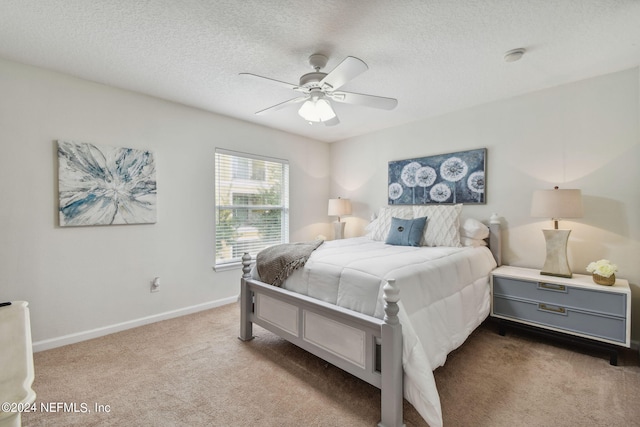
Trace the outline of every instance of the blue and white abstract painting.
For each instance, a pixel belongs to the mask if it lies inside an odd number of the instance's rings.
[[[486,148],[474,150],[389,162],[388,175],[388,204],[393,205],[448,204],[462,203],[469,204],[482,204],[486,202],[485,187],[486,189],[485,168]]]
[[[155,223],[157,219],[156,202],[155,160],[152,151],[102,146],[86,143],[79,143],[67,141],[58,141],[59,191],[59,217],[61,226],[76,226]]]

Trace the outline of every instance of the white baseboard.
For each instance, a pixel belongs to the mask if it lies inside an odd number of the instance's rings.
[[[224,299],[200,304],[145,317],[107,326],[53,338],[39,341],[33,343],[33,352],[38,352],[95,338],[111,334],[117,332],[160,321],[182,316],[217,307],[237,302],[239,297],[235,296]]]

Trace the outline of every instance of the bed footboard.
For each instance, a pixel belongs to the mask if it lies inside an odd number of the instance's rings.
[[[240,297],[241,321],[239,339],[246,341],[253,338],[253,323],[257,324],[330,363],[381,389],[381,420],[378,427],[399,427],[404,425],[402,415],[403,393],[402,344],[402,327],[398,318],[399,290],[392,279],[384,286],[385,316],[382,320],[261,282],[251,278],[251,257],[246,253],[242,258],[243,268]],[[380,344],[380,352],[375,351]]]

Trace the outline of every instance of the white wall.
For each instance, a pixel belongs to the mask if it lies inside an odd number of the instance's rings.
[[[488,148],[487,205],[465,207],[464,215],[485,218],[498,211],[507,227],[505,261],[514,265],[540,267],[544,259],[544,239],[540,230],[550,224],[528,216],[531,191],[556,185],[583,189],[586,217],[561,223],[572,230],[569,253],[574,272],[580,272],[589,261],[608,257],[620,266],[619,276],[632,282],[635,340],[640,336],[640,203],[640,120],[638,68],[481,106],[330,145],[164,101],[0,59],[0,300],[29,300],[33,335],[37,350],[233,300],[238,292],[240,271],[213,272],[213,155],[215,146],[289,159],[291,173],[291,241],[309,240],[319,234],[331,235],[325,204],[329,196],[351,197],[355,214],[347,219],[346,236],[361,235],[372,210],[387,203],[387,161],[482,147]],[[158,223],[152,225],[58,228],[56,139],[149,149],[156,153],[158,188]],[[148,284],[156,276],[162,277],[162,291],[150,294]]]
[[[326,144],[180,105],[0,59],[0,288],[0,300],[26,300],[30,303],[33,340],[38,350],[182,313],[233,301],[239,291],[240,270],[214,273],[214,197],[213,176],[214,148],[219,147],[287,159],[290,163],[290,236],[293,241],[307,240],[329,232],[326,204],[329,196],[329,148]],[[158,220],[157,224],[91,227],[58,227],[56,139],[153,150],[157,158]],[[150,294],[150,281],[158,275],[161,279],[161,292]]]
[[[541,268],[545,257],[545,244],[541,229],[549,227],[551,222],[529,217],[532,190],[558,187],[582,189],[585,213],[583,218],[561,222],[561,227],[572,229],[569,244],[570,265],[575,273],[587,274],[584,268],[591,261],[607,257],[619,266],[619,277],[628,279],[632,288],[632,338],[640,339],[640,166],[640,141],[639,72],[637,68],[533,93],[489,104],[335,143],[331,147],[331,194],[352,198],[354,210],[353,216],[347,218],[346,235],[361,235],[370,215],[376,208],[387,204],[387,161],[486,147],[488,151],[487,170],[487,205],[465,206],[463,215],[486,219],[495,211],[502,216],[506,230],[504,261],[513,265]]]

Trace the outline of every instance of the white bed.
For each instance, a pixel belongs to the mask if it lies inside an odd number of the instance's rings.
[[[313,252],[303,268],[294,271],[280,288],[264,284],[249,267],[250,259],[245,258],[241,300],[242,313],[240,338],[246,340],[252,337],[251,323],[259,324],[337,366],[382,389],[381,426],[402,426],[402,396],[406,398],[432,427],[442,425],[440,402],[432,371],[445,363],[448,353],[461,345],[473,330],[487,317],[490,310],[489,281],[490,272],[499,264],[499,224],[491,224],[492,251],[482,245],[458,246],[398,246],[385,244],[379,238],[391,216],[404,216],[401,210],[391,209],[379,218],[378,230],[370,230],[367,237],[328,241]],[[434,210],[451,213],[451,206],[431,208],[431,217],[435,219]],[[459,228],[459,207],[453,216],[453,226]],[[415,216],[415,212],[405,213],[405,217]]]

